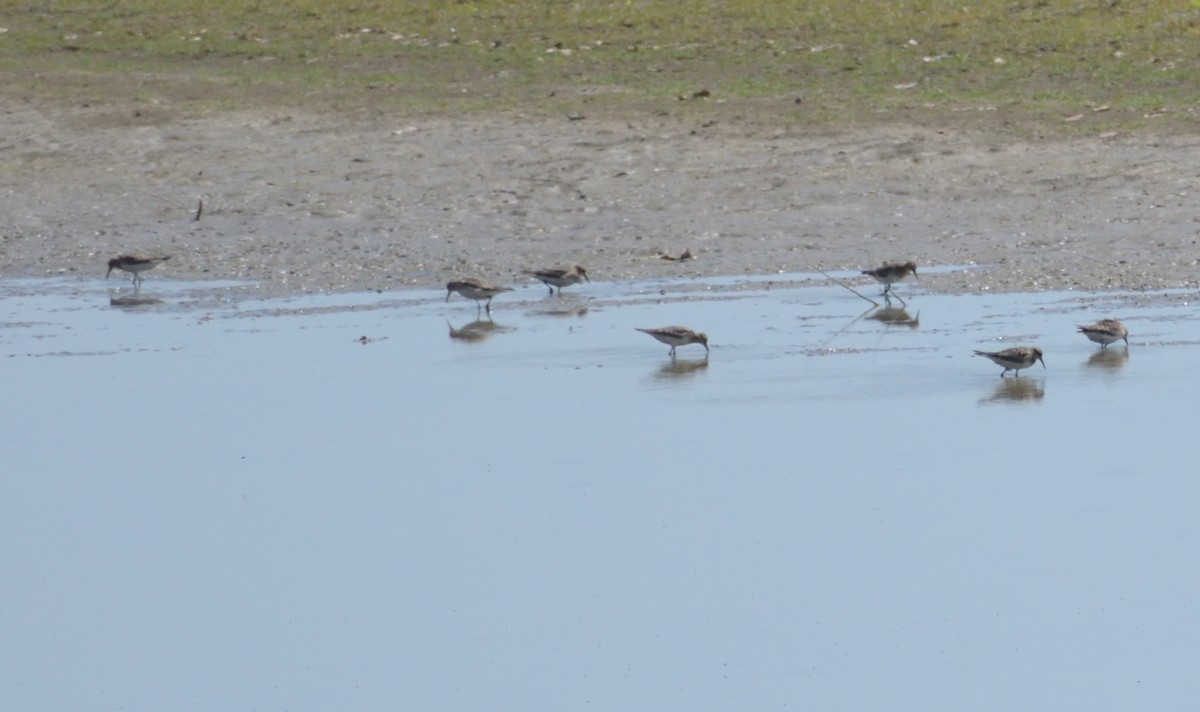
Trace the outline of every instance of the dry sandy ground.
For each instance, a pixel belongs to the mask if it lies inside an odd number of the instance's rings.
[[[103,277],[106,259],[125,252],[174,256],[148,279],[252,279],[264,294],[435,287],[460,274],[501,283],[532,284],[521,270],[580,263],[596,280],[855,269],[911,258],[923,266],[975,264],[984,269],[927,275],[921,284],[939,291],[1128,290],[1192,287],[1197,277],[1200,181],[1200,137],[1117,134],[1098,138],[1026,142],[969,132],[895,126],[816,135],[797,128],[710,126],[646,117],[624,123],[585,120],[528,120],[518,116],[414,121],[288,112],[185,117],[154,106],[37,107],[8,105],[0,114],[0,275]],[[657,256],[687,249],[698,259],[666,262]]]

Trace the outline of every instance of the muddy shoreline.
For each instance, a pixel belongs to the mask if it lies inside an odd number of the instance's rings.
[[[1192,288],[1197,282],[1200,176],[1194,161],[1200,136],[1115,134],[1033,142],[969,131],[893,125],[815,135],[797,127],[692,124],[672,118],[613,121],[513,117],[410,120],[282,110],[184,116],[146,106],[26,107],[5,110],[0,147],[0,269],[7,277],[69,276],[103,279],[107,259],[121,253],[168,254],[174,258],[147,278],[252,280],[267,297],[312,292],[436,288],[457,276],[478,276],[502,284],[533,284],[523,270],[580,263],[599,281],[861,269],[892,260],[916,260],[920,265],[979,264],[985,269],[929,275],[922,286],[945,292]],[[667,261],[687,249],[696,260]]]

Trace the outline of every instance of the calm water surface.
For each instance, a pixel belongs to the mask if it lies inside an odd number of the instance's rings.
[[[395,709],[849,710],[1184,709],[1200,695],[1192,664],[1200,638],[1200,479],[1193,468],[1199,345],[1195,293],[938,296],[904,284],[907,313],[862,312],[867,303],[838,287],[798,275],[783,283],[764,280],[580,285],[555,298],[536,285],[496,299],[493,319],[477,318],[474,303],[439,293],[321,296],[266,302],[239,297],[233,285],[147,282],[140,295],[162,302],[129,305],[130,289],[106,291],[102,282],[0,282],[0,349],[8,399],[0,419],[0,689],[13,710],[350,710]],[[1047,361],[1013,379],[970,351],[1038,343]],[[713,348],[681,347],[678,360],[634,327],[676,323],[707,331]],[[1133,343],[1102,351],[1073,328],[1108,315],[1125,321]]]

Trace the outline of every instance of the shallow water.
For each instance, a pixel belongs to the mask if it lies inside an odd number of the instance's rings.
[[[1200,485],[1181,446],[1193,438],[1198,340],[1195,293],[932,295],[905,283],[906,314],[863,313],[867,302],[805,274],[773,280],[584,284],[550,298],[539,285],[497,298],[492,321],[467,301],[434,293],[333,295],[264,302],[244,298],[237,285],[153,282],[136,295],[87,282],[0,282],[0,346],[9,398],[0,420],[4,468],[0,483],[0,636],[0,684],[12,709],[827,709],[1180,709],[1200,692],[1190,664],[1200,633],[1194,610]],[[1014,379],[970,352],[1028,343],[1043,346],[1046,361]],[[672,363],[665,346],[632,329],[678,323],[709,332],[712,354],[690,345]],[[1125,321],[1133,343],[1101,350],[1072,328],[1109,315]]]

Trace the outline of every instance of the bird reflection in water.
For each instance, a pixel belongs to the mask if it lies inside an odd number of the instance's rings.
[[[588,315],[589,307],[585,304],[571,304],[571,305],[534,310],[530,313],[536,316],[563,317],[584,317]]]
[[[162,299],[157,297],[141,295],[136,292],[132,295],[120,296],[110,294],[110,306],[116,308],[127,309],[157,305],[163,303]]]
[[[1044,380],[1032,378],[1011,378],[1001,380],[994,390],[991,395],[980,399],[979,404],[1006,402],[1042,401],[1045,394]]]
[[[497,333],[503,333],[512,329],[496,324],[493,320],[489,319],[480,319],[467,323],[457,329],[447,320],[450,338],[467,342],[477,342],[482,341]]]
[[[889,326],[903,326],[915,329],[919,328],[919,313],[914,317],[907,312],[906,308],[885,306],[873,309],[868,313],[867,318],[878,321]]]
[[[1119,369],[1127,364],[1129,357],[1129,350],[1127,346],[1124,348],[1103,348],[1095,351],[1085,363],[1089,367],[1101,369]]]
[[[660,379],[678,379],[686,377],[693,377],[697,374],[707,370],[709,362],[708,357],[694,359],[673,359],[665,362],[653,372],[654,377]]]

